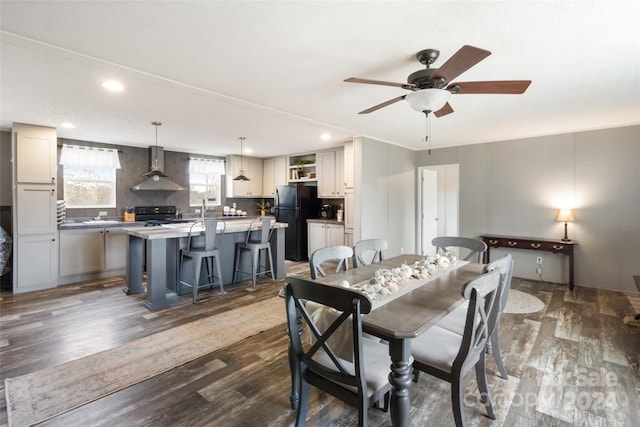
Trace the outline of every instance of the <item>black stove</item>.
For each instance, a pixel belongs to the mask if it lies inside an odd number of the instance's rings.
[[[190,221],[186,219],[176,218],[177,211],[176,206],[141,206],[139,207],[135,207],[135,217],[137,221],[146,221],[144,226],[159,226],[164,224],[177,223],[185,223]]]

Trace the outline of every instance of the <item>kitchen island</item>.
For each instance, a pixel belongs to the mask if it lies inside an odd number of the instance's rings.
[[[180,250],[186,248],[190,228],[193,223],[179,223],[177,224],[165,224],[154,227],[137,226],[124,228],[128,235],[126,275],[123,290],[127,295],[140,294],[146,292],[147,298],[144,305],[148,310],[153,311],[168,307],[171,299],[179,292],[179,258]],[[235,243],[244,242],[251,223],[251,219],[237,220],[225,221],[226,228],[220,248],[222,271],[222,280],[226,285],[233,282]],[[277,279],[284,278],[286,274],[284,263],[284,230],[288,224],[278,223],[272,217],[271,224],[272,231],[271,242],[274,274]],[[146,270],[147,276],[146,291],[143,283],[143,247],[146,248]],[[241,271],[250,274],[251,268],[249,261],[244,261]],[[259,220],[251,228],[252,232],[262,229]],[[204,229],[200,224],[193,228],[203,235]],[[219,232],[222,231],[222,221],[219,222]],[[247,277],[244,273],[241,277]]]

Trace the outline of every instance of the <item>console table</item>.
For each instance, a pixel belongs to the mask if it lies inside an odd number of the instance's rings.
[[[488,234],[479,236],[488,246],[483,258],[483,263],[489,263],[490,249],[500,247],[516,249],[524,249],[549,252],[562,254],[568,256],[569,260],[569,288],[572,292],[574,288],[574,247],[579,243],[574,240],[568,241],[530,237],[523,237]]]

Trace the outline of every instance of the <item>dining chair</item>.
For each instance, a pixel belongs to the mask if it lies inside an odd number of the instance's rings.
[[[432,244],[436,249],[436,253],[444,254],[451,251],[448,249],[451,247],[468,249],[470,252],[462,260],[467,261],[482,262],[482,257],[487,248],[486,243],[479,239],[462,237],[446,236],[432,238]],[[471,259],[475,256],[475,260]]]
[[[386,240],[382,239],[365,239],[356,243],[353,248],[353,266],[354,268],[370,264],[376,262],[380,262],[384,259],[382,251],[388,249],[388,244]]]
[[[498,271],[494,270],[483,274],[465,284],[462,289],[462,295],[468,302],[464,331],[462,335],[435,325],[414,339],[411,345],[411,353],[413,358],[414,382],[418,382],[419,372],[424,372],[451,383],[451,395],[454,418],[457,427],[466,426],[462,406],[464,398],[463,378],[474,367],[481,399],[485,406],[489,418],[495,419],[492,400],[488,386],[485,367],[485,349],[489,336],[488,328],[489,316],[498,297],[498,289],[501,279]]]
[[[321,265],[328,261],[337,262],[337,263],[334,273],[339,273],[342,269],[346,271],[349,269],[349,260],[353,255],[353,249],[347,246],[337,245],[335,246],[330,246],[317,249],[311,255],[309,259],[311,279],[316,279],[320,274],[323,278],[327,276],[327,274]]]
[[[500,374],[503,379],[508,379],[502,358],[499,345],[499,321],[507,301],[510,287],[514,262],[510,253],[503,257],[488,264],[483,269],[483,273],[495,270],[500,271],[500,282],[497,295],[491,313],[489,313],[488,326],[489,340],[487,341],[486,352],[492,354]],[[462,335],[464,330],[466,318],[467,302],[459,306],[440,320],[437,325],[452,332]]]
[[[247,251],[251,257],[251,272],[252,284],[255,289],[256,285],[256,279],[258,275],[263,275],[270,273],[273,281],[275,281],[270,240],[272,232],[271,223],[272,218],[268,217],[259,217],[252,220],[249,226],[244,242],[236,242],[233,281],[236,282],[236,275],[249,274],[242,272],[241,267],[242,254]],[[265,260],[265,266],[263,271],[259,271],[260,265],[260,255],[266,250],[267,257]],[[260,239],[251,239],[257,231]],[[258,230],[254,230],[260,222],[262,227]],[[269,268],[267,270],[267,260]]]
[[[358,426],[363,427],[367,425],[368,416],[367,411],[371,406],[384,411],[388,410],[391,386],[388,380],[390,369],[390,361],[387,346],[376,341],[363,338],[362,331],[361,315],[369,313],[372,307],[370,299],[366,295],[348,288],[326,285],[298,277],[290,276],[285,279],[285,298],[292,373],[292,377],[299,390],[299,402],[297,406],[296,427],[305,426],[311,385],[327,393],[358,409]],[[348,327],[352,334],[352,353],[353,357],[349,360],[341,358],[330,343],[333,336],[341,331],[341,327]],[[308,308],[310,302],[324,305],[329,310],[335,310],[334,320],[326,329],[318,326]],[[306,336],[311,336],[312,340],[304,338],[303,329],[307,330]],[[378,405],[382,399],[383,406]]]
[[[195,305],[197,301],[197,294],[200,288],[204,286],[211,288],[215,286],[219,286],[222,295],[224,295],[224,285],[222,279],[219,248],[223,239],[226,228],[226,223],[222,221],[212,220],[207,220],[204,222],[204,236],[201,235],[200,227],[203,223],[200,221],[196,221],[190,226],[186,249],[181,251],[179,271],[179,288],[182,284],[192,288],[192,301]],[[192,263],[192,283],[182,280],[182,276],[186,258],[190,258]],[[200,274],[203,261],[205,263],[206,271],[207,283],[200,284]],[[215,270],[217,271],[218,282],[215,281]],[[219,233],[218,224],[222,224],[222,228]]]

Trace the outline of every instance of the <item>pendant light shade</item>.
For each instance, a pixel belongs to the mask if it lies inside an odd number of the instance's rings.
[[[243,150],[243,141],[247,138],[245,137],[239,137],[240,142],[241,146],[240,163],[240,168],[239,175],[234,178],[233,179],[233,180],[238,181],[250,181],[250,179],[244,175],[243,164],[243,154],[242,156]]]

